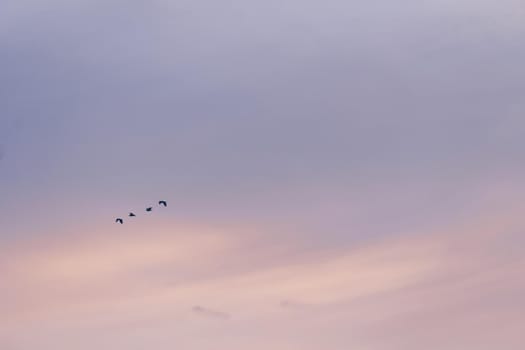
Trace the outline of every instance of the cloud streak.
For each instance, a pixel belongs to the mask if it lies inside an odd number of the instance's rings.
[[[352,346],[373,345],[381,349],[394,345],[416,350],[426,338],[441,346],[452,346],[446,333],[454,334],[456,342],[463,346],[491,344],[501,340],[513,350],[520,322],[516,306],[525,287],[519,278],[525,262],[511,239],[524,228],[518,214],[523,208],[498,191],[500,199],[484,210],[483,220],[477,218],[421,235],[408,234],[312,255],[306,251],[295,258],[283,257],[272,263],[271,238],[263,236],[243,237],[242,230],[228,232],[227,239],[212,230],[206,231],[181,227],[179,237],[140,235],[123,245],[121,239],[109,240],[93,237],[80,244],[72,240],[64,246],[64,241],[29,255],[20,255],[25,249],[2,258],[3,274],[17,298],[7,302],[9,295],[3,295],[1,327],[17,343],[32,322],[46,323],[43,329],[44,344],[51,346],[54,332],[67,330],[81,337],[88,337],[88,329],[114,331],[113,345],[126,341],[117,334],[122,327],[144,334],[146,341],[154,334],[162,336],[173,322],[177,323],[182,341],[188,341],[194,332],[207,330],[218,346],[243,347],[249,340],[225,340],[219,334],[234,335],[245,331],[256,339],[272,336],[265,344],[309,347],[309,341],[328,346],[331,341]],[[226,326],[199,325],[185,316],[188,304],[193,305],[192,314],[224,320],[232,313],[237,316]],[[275,309],[284,300],[299,300],[309,307],[290,313]],[[254,244],[266,253],[262,265],[252,256],[242,254]],[[226,313],[199,304],[203,300],[211,300],[230,311]],[[110,266],[103,268],[105,251],[112,256],[118,269]],[[353,339],[345,337],[342,326],[353,330]],[[75,256],[75,262],[62,263],[64,256]],[[80,273],[64,273],[63,266],[69,266]],[[266,329],[268,333],[254,333],[254,328]],[[92,269],[96,269],[96,275],[105,278],[92,279]],[[231,269],[235,266],[254,266],[248,269]],[[416,327],[421,336],[409,336]],[[141,249],[135,248],[136,241],[146,245]],[[305,330],[316,328],[315,336]],[[77,266],[89,266],[87,273]],[[306,333],[305,337],[294,337],[296,333]],[[151,238],[159,242],[148,246]],[[173,244],[174,250],[162,251]],[[84,253],[75,252],[80,246]]]
[[[197,306],[192,307],[192,311],[196,314],[208,317],[217,319],[228,320],[231,316],[227,313],[214,310],[205,307]]]

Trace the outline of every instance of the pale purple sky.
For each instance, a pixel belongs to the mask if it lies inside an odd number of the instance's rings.
[[[522,0],[332,1],[293,0],[219,1],[4,0],[0,6],[0,349],[5,350],[133,349],[242,350],[398,350],[521,350],[525,341],[525,281],[525,225],[522,218],[525,208],[525,11]],[[169,200],[169,207],[120,226],[113,219],[161,200]]]

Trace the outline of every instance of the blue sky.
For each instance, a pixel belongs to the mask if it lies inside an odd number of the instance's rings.
[[[9,311],[0,317],[0,345],[9,349],[62,349],[169,348],[182,343],[186,349],[358,349],[493,349],[497,344],[511,350],[521,348],[519,315],[525,285],[512,279],[523,271],[523,223],[525,102],[525,13],[520,1],[448,0],[382,2],[376,1],[159,1],[6,1],[0,8],[0,240],[5,251],[0,258],[0,270],[8,277],[0,288],[0,307]],[[113,224],[113,219],[161,200],[169,200],[169,209],[122,226]],[[397,307],[416,299],[412,308]],[[415,326],[422,338],[414,337]]]

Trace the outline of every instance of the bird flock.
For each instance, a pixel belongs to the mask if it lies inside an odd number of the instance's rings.
[[[160,206],[167,207],[167,202],[163,200],[162,200],[158,202],[159,207]],[[123,224],[124,223],[124,219],[120,218],[115,219],[115,223]],[[132,212],[131,211],[128,215],[128,217],[136,217],[137,215]],[[146,212],[151,212],[153,209],[153,207],[147,207],[146,210]]]

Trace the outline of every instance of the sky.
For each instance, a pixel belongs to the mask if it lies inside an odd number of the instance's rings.
[[[3,0],[0,7],[0,349],[4,350],[112,350],[116,349],[273,350],[521,350],[525,341],[525,224],[522,217],[525,210],[525,8],[521,0],[402,0],[396,1],[230,0],[221,2],[206,0]],[[157,207],[158,200],[168,200],[168,208]],[[115,217],[125,217],[124,225],[115,224]],[[130,210],[139,215],[128,220]],[[147,216],[143,209],[155,206]]]

